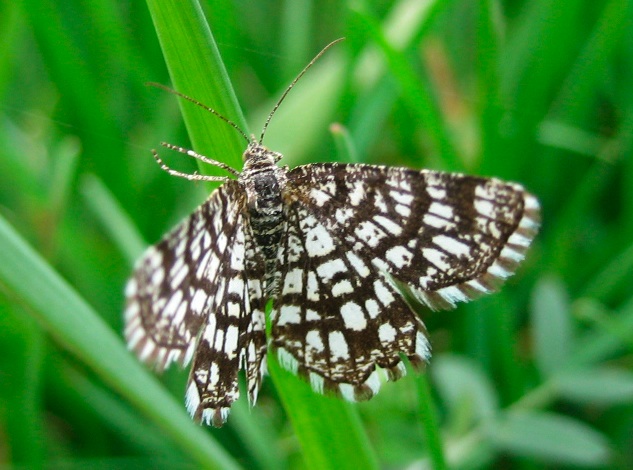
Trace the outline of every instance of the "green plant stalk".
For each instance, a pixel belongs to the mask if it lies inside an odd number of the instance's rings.
[[[279,394],[301,444],[306,467],[314,470],[365,469],[378,468],[378,464],[357,412],[354,406],[339,399],[319,395],[312,391],[309,385],[281,367],[274,356],[269,355],[269,372],[277,386]]]
[[[477,93],[479,124],[480,140],[479,171],[483,174],[489,174],[499,170],[504,162],[497,160],[506,153],[500,150],[501,143],[499,137],[499,125],[502,115],[499,92],[499,34],[498,27],[495,21],[495,2],[488,0],[478,0],[476,9],[477,17],[476,55]]]
[[[131,266],[141,254],[145,248],[146,244],[139,232],[114,196],[98,176],[90,174],[84,176],[81,182],[81,190],[86,204],[92,211],[95,218],[100,221],[110,237]]]
[[[338,157],[337,161],[348,163],[360,163],[359,157],[353,141],[347,128],[338,123],[336,123],[331,125],[329,129],[335,143]]]
[[[440,428],[436,412],[431,393],[428,376],[425,374],[421,374],[417,379],[419,402],[419,407],[421,416],[420,421],[423,428],[429,453],[430,459],[435,470],[444,470],[448,468],[445,460],[442,439],[440,432]]]

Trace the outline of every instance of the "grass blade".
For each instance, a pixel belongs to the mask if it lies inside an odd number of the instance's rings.
[[[354,406],[341,400],[315,394],[307,383],[298,379],[289,372],[281,368],[275,358],[269,355],[269,371],[276,384],[284,406],[289,416],[302,447],[306,467],[313,469],[367,469],[378,468],[377,462]]]
[[[354,5],[354,12],[362,22],[372,40],[379,46],[384,55],[392,74],[400,86],[403,99],[409,106],[412,112],[416,114],[425,125],[441,159],[446,169],[451,170],[461,170],[464,166],[460,160],[438,105],[411,66],[403,53],[398,51],[389,43],[378,22],[364,6],[361,1]]]
[[[213,37],[197,1],[166,1],[148,0],[148,4],[174,88],[214,109],[235,123],[248,134],[245,121]],[[182,102],[181,108],[187,129],[194,148],[199,152],[228,164],[239,169],[245,142],[239,133],[224,122],[207,111],[187,102]],[[207,174],[226,174],[206,165],[200,169]]]

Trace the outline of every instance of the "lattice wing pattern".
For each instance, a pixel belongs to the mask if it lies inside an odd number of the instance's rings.
[[[433,309],[453,307],[456,301],[466,301],[493,290],[514,271],[538,230],[539,208],[537,200],[519,185],[498,180],[425,170],[417,171],[401,168],[365,165],[317,164],[298,167],[289,173],[290,186],[288,193],[305,205],[329,233],[333,233],[368,269],[379,269],[408,286],[417,298]]]
[[[386,369],[390,378],[398,379],[405,372],[398,353],[406,355],[416,365],[431,355],[423,324],[402,298],[399,287],[406,286],[418,299],[434,309],[453,307],[456,301],[465,301],[491,291],[513,272],[538,229],[538,203],[517,184],[455,174],[365,165],[316,164],[297,168],[289,172],[285,195],[286,231],[279,252],[279,294],[274,302],[271,343],[285,367],[308,377],[315,391],[332,390],[351,400],[368,399],[378,391],[376,366]]]
[[[366,264],[345,245],[343,231],[326,227],[321,220],[299,201],[295,201],[286,207],[286,231],[279,251],[280,277],[279,293],[273,304],[271,346],[277,351],[280,362],[284,367],[309,379],[313,388],[318,392],[331,391],[351,401],[369,399],[378,391],[380,384],[375,365],[387,370],[390,378],[398,379],[406,372],[399,353],[408,356],[412,363],[419,364],[428,359],[430,352],[423,324],[398,294],[384,274]]]
[[[187,405],[191,415],[208,423],[221,424],[226,418],[230,404],[238,398],[237,374],[241,366],[246,368],[251,402],[255,401],[262,373],[265,349],[263,298],[259,281],[263,268],[263,259],[254,251],[249,229],[244,220],[243,192],[236,182],[228,182],[217,190],[190,216],[142,256],[126,289],[125,335],[130,349],[134,350],[143,361],[163,371],[172,361],[185,366],[194,357],[187,392]]]
[[[197,420],[220,427],[227,419],[232,403],[239,398],[238,373],[242,366],[246,371],[250,403],[255,403],[264,368],[265,349],[264,314],[264,300],[259,276],[249,279],[248,274],[256,276],[263,272],[264,262],[258,252],[251,252],[253,243],[242,214],[238,214],[236,228],[227,241],[229,247],[220,261],[216,282],[218,289],[211,301],[210,313],[198,342],[186,392],[186,404],[190,414]]]

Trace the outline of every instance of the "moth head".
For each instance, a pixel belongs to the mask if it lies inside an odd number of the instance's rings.
[[[282,154],[270,150],[255,140],[251,140],[243,154],[244,169],[250,168],[251,169],[255,168],[275,165],[282,157]]]

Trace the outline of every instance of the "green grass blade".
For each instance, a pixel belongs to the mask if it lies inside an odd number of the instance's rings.
[[[499,26],[495,20],[497,3],[490,0],[479,0],[477,8],[477,35],[476,48],[477,58],[475,62],[477,77],[477,102],[480,108],[477,114],[480,118],[479,126],[481,144],[480,153],[480,159],[481,165],[479,169],[483,174],[489,174],[496,170],[498,163],[497,158],[503,158],[504,154],[500,147],[501,144],[498,131],[499,123],[502,117],[501,100],[499,93],[499,71],[498,67],[499,61]]]
[[[283,163],[292,167],[304,162],[309,151],[323,148],[323,131],[332,121],[336,107],[341,98],[345,76],[344,72],[348,62],[343,52],[345,45],[341,44],[332,48],[312,66],[308,73],[298,82],[276,113],[267,130],[264,143],[270,148],[280,152],[284,155]],[[255,125],[262,125],[282,93],[281,90],[248,116]]]
[[[571,365],[576,366],[596,365],[601,361],[607,360],[620,351],[633,351],[633,299],[629,299],[616,311],[607,310],[604,306],[592,300],[579,301],[574,304],[576,316],[580,318],[586,323],[593,327],[577,341],[574,353],[570,361]]]
[[[358,17],[366,29],[368,34],[379,47],[384,55],[390,70],[400,87],[402,98],[409,106],[410,110],[423,122],[437,150],[439,157],[447,170],[463,170],[463,165],[453,144],[449,132],[438,105],[434,98],[409,63],[405,54],[395,49],[390,43],[383,32],[378,21],[365,7],[362,2],[355,2],[353,11]]]
[[[0,367],[3,383],[8,384],[6,388],[0,390],[0,401],[3,407],[2,414],[4,439],[4,445],[11,450],[11,458],[14,463],[25,468],[44,468],[46,452],[45,426],[46,414],[42,403],[45,385],[43,374],[47,349],[45,336],[32,319],[27,317],[19,306],[11,305],[0,295],[0,349],[5,353],[0,360]]]
[[[248,132],[246,124],[211,32],[197,1],[166,1],[148,0],[148,4],[174,88],[214,109],[237,124],[244,132]],[[181,106],[185,123],[194,148],[207,156],[237,168],[241,167],[241,156],[246,146],[245,142],[238,132],[227,124],[207,111],[187,102],[182,102]],[[227,175],[223,172],[205,165],[200,169],[208,174]]]
[[[585,289],[586,294],[597,299],[603,300],[609,296],[623,281],[628,279],[633,269],[633,245],[628,245],[622,252],[618,253],[610,263],[604,265],[602,269],[588,284]]]
[[[630,16],[625,13],[629,5],[629,0],[612,0],[607,2],[591,34],[570,71],[562,88],[562,92],[555,102],[554,112],[561,117],[578,119],[579,115],[585,114],[592,111],[587,105],[598,90],[597,85],[605,72],[613,53],[617,51],[626,27],[630,22]]]
[[[430,459],[435,470],[444,470],[448,468],[445,460],[443,444],[440,427],[435,404],[432,398],[431,388],[427,374],[421,374],[417,379],[418,388],[419,404],[421,417],[420,421],[423,428]]]
[[[276,359],[269,354],[269,369],[271,376],[277,385],[278,391],[302,447],[306,467],[317,470],[333,469],[367,469],[378,468],[377,461],[354,406],[341,400],[316,394],[308,384],[281,368]]]
[[[64,389],[63,394],[71,400],[82,401],[97,416],[101,419],[103,430],[110,430],[117,433],[132,447],[149,459],[158,458],[176,460],[185,458],[185,453],[175,448],[172,441],[167,441],[161,429],[157,428],[151,421],[140,420],[137,412],[128,404],[120,400],[116,394],[90,378],[85,373],[70,365],[68,361],[64,361],[61,367],[54,369],[61,379],[56,386]]]
[[[129,262],[131,266],[147,245],[128,216],[113,195],[101,180],[94,175],[90,174],[82,178],[81,189],[86,203],[91,209],[95,217],[101,222],[103,227],[108,233],[110,237],[116,244],[120,251]]]
[[[185,413],[183,405],[171,397],[150,373],[126,350],[120,337],[113,332],[84,300],[35,252],[22,239],[4,219],[0,217],[0,282],[12,298],[24,305],[56,341],[60,346],[69,351],[85,363],[115,390],[125,397],[154,422],[188,455],[201,466],[212,468],[237,468],[235,462],[199,427],[195,425]]]
[[[347,128],[340,124],[335,123],[330,126],[330,132],[336,146],[338,156],[337,161],[347,163],[360,163],[357,150]]]
[[[313,11],[315,7],[313,0],[284,0],[281,15],[282,19],[281,32],[282,53],[279,55],[283,62],[280,65],[280,75],[286,79],[292,80],[298,71],[302,69],[305,65],[304,61],[309,49],[312,37],[312,24],[314,16]]]

